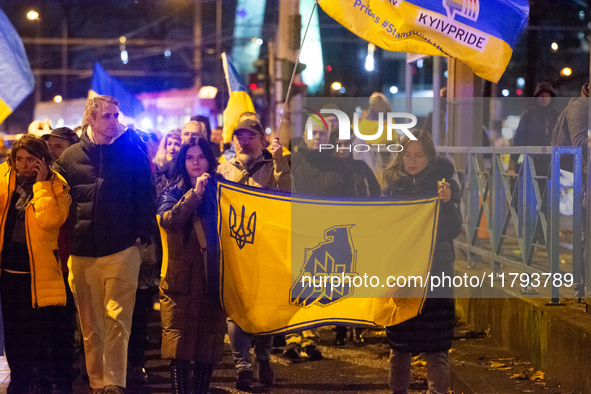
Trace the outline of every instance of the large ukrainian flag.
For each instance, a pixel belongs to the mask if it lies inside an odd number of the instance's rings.
[[[238,73],[233,65],[229,56],[224,52],[222,56],[223,67],[229,90],[229,100],[226,108],[223,113],[223,141],[226,143],[232,141],[232,133],[238,124],[238,120],[241,114],[245,112],[255,112],[254,106],[250,97],[246,91],[244,84]]]
[[[124,115],[130,117],[135,117],[144,110],[142,102],[138,99],[116,79],[108,74],[98,62],[95,63],[91,86],[89,93],[88,98],[92,98],[98,95],[107,95],[116,98],[119,102],[119,108]]]
[[[384,326],[393,325],[412,318],[420,312],[427,289],[426,285],[434,249],[439,205],[437,197],[408,201],[396,201],[381,199],[357,201],[352,200],[311,198],[238,185],[222,181],[217,184],[218,214],[218,230],[220,242],[219,290],[223,306],[230,317],[246,332],[264,334],[294,331],[327,324],[344,323],[349,325]],[[388,276],[420,277],[425,286],[388,287]],[[343,286],[316,287],[307,285],[312,280],[317,284],[330,275],[352,279]],[[219,278],[217,273],[209,278]]]
[[[0,9],[0,123],[17,108],[20,103],[33,91],[34,85],[34,79],[22,41],[14,28],[5,14]]]
[[[510,60],[512,53],[512,49],[528,19],[529,5],[527,0],[319,0],[319,4],[325,12],[349,30],[364,39],[386,50],[444,56],[457,59],[471,67],[476,75],[493,82],[498,82]]]

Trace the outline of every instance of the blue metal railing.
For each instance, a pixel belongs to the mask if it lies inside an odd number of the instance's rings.
[[[451,159],[454,163],[463,162],[466,170],[456,167],[456,173],[462,192],[462,210],[464,217],[465,240],[455,240],[455,245],[466,252],[469,267],[473,266],[476,255],[481,256],[491,264],[492,272],[499,276],[502,272],[502,266],[531,275],[547,273],[560,273],[560,214],[559,210],[560,194],[560,155],[571,155],[574,161],[573,217],[572,236],[572,273],[575,286],[575,297],[584,297],[584,272],[582,247],[583,215],[582,170],[582,152],[580,147],[513,147],[509,148],[469,147],[438,147],[437,151]],[[505,168],[502,155],[523,154],[524,158],[518,175],[512,174]],[[532,266],[536,247],[547,248],[549,272]],[[521,259],[504,257],[502,249],[507,238],[517,239]],[[537,175],[533,157],[540,156],[551,157],[551,164],[539,166],[550,172]],[[560,288],[551,281],[550,296],[553,304],[559,304]],[[479,230],[489,231],[490,248],[486,248],[477,236]],[[512,222],[517,237],[510,236],[507,231]],[[478,227],[484,217],[486,221],[486,229]],[[544,246],[535,242],[540,236],[544,241]],[[523,291],[536,292],[530,288]]]

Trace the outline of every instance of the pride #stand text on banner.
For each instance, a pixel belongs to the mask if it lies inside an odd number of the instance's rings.
[[[494,83],[498,82],[509,62],[512,55],[512,49],[528,19],[529,5],[527,0],[337,0],[319,0],[319,4],[326,13],[349,30],[364,39],[386,50],[455,58],[470,66],[475,74]]]

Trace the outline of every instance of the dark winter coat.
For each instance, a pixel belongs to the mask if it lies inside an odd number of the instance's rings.
[[[73,226],[70,253],[76,256],[99,257],[111,255],[133,246],[138,238],[149,241],[151,234],[157,234],[156,218],[156,195],[150,167],[147,156],[131,139],[130,134],[132,130],[128,130],[110,144],[96,144],[90,140],[86,131],[82,135],[80,142],[66,149],[54,165],[54,169],[64,177],[71,188],[71,193],[73,203],[69,221]]]
[[[217,222],[216,217],[215,179],[210,179],[203,196],[199,196],[191,189],[185,193],[182,182],[166,189],[159,198],[158,212],[164,249],[168,254],[164,256],[160,292],[161,316],[163,333],[161,354],[164,359],[177,359],[207,363],[215,363],[221,361],[223,354],[226,315],[216,299],[217,293],[208,290],[206,274],[211,275],[213,270],[207,270],[201,249],[206,247],[208,256],[217,253],[219,244],[215,229]],[[203,224],[207,245],[200,245],[195,228],[199,220]],[[213,226],[214,231],[206,231]]]
[[[516,130],[514,138],[514,146],[550,146],[552,141],[552,131],[558,118],[560,111],[551,105],[544,107],[540,106],[536,101],[535,105],[525,111],[521,114],[519,124]]]
[[[381,187],[373,172],[365,162],[361,160],[354,160],[351,155],[346,159],[342,159],[344,164],[348,166],[345,172],[350,174],[353,179],[354,195],[362,197],[377,196],[381,196]]]
[[[353,179],[347,171],[342,159],[337,158],[329,151],[320,152],[316,150],[308,150],[303,140],[298,147],[297,151],[292,153],[292,190],[297,193],[307,194],[321,196],[355,196],[355,188]]]
[[[459,186],[452,178],[454,174],[453,164],[443,157],[437,157],[433,166],[427,168],[417,175],[403,178],[394,185],[389,185],[386,194],[396,197],[407,196],[436,195],[438,190],[437,181],[444,179],[450,183],[451,199],[446,203],[441,203],[435,251],[430,275],[447,275],[453,277],[453,265],[455,258],[452,240],[460,234],[462,227],[462,220],[459,206],[461,198]],[[420,314],[414,318],[394,326],[387,327],[387,334],[391,347],[397,351],[417,353],[448,351],[451,347],[455,315],[455,302],[453,298],[453,288],[428,293],[428,297]]]
[[[521,114],[519,124],[515,132],[513,146],[550,146],[552,143],[552,132],[560,113],[557,109],[550,105],[545,107],[539,105],[536,98],[534,98],[535,102],[534,106],[528,109]],[[551,155],[533,155],[534,163],[537,175],[547,175],[551,160]],[[511,160],[516,161],[520,155],[511,155]]]

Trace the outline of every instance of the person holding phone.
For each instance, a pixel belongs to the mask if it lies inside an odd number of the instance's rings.
[[[0,165],[0,209],[2,213],[0,239],[1,264],[0,289],[2,304],[6,356],[11,372],[10,383],[6,393],[13,394],[27,393],[33,384],[33,373],[39,350],[39,341],[53,315],[56,306],[66,306],[66,294],[57,244],[59,229],[68,216],[71,200],[67,183],[61,176],[49,168],[52,159],[44,141],[32,135],[25,135],[14,143],[9,161]],[[36,392],[51,392],[50,369],[40,364],[39,375],[35,377]]]
[[[440,202],[437,235],[430,275],[453,275],[454,254],[453,239],[460,234],[462,227],[462,220],[459,206],[461,198],[459,185],[452,179],[455,171],[453,164],[444,157],[438,157],[430,133],[421,130],[413,131],[416,141],[405,136],[401,143],[403,149],[384,172],[385,196],[414,198],[438,195]],[[454,289],[442,287],[428,293],[422,311],[418,316],[394,326],[387,327],[387,336],[391,347],[389,384],[393,394],[407,394],[409,385],[412,356],[421,353],[425,353],[427,365],[427,377],[429,392],[435,394],[449,392],[450,372],[448,353],[452,343],[455,312]]]

